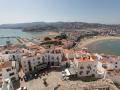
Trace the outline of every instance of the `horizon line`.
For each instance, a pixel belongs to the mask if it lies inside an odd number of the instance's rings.
[[[112,25],[119,25],[120,23],[119,24],[117,23],[103,23],[99,22],[101,23],[97,22],[91,22],[87,21],[89,22],[85,21],[87,22],[83,21],[33,21],[29,22],[21,22],[11,23],[6,23],[0,24],[1,25],[7,25],[8,24],[8,25],[12,24],[10,25],[15,24],[19,24],[32,23],[41,23],[39,22],[44,23],[52,23],[65,22],[79,22],[84,23],[95,24],[99,24]]]

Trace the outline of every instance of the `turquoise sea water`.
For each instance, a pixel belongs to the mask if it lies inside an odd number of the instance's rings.
[[[90,50],[90,51],[95,52],[107,54],[120,55],[120,40],[104,40],[102,41],[98,41],[94,43],[93,43],[86,47]]]
[[[18,36],[21,37],[30,38],[38,36],[42,36],[48,33],[44,32],[24,32],[20,29],[0,29],[0,37],[5,37],[16,36],[14,37]],[[0,45],[3,45],[7,43],[5,42],[9,40],[13,43],[17,42],[17,40],[12,38],[13,39],[9,38],[10,39],[6,38],[0,38]]]

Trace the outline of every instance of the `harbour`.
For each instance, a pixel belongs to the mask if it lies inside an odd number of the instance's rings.
[[[47,32],[30,32],[32,33],[28,32],[23,32],[22,29],[0,29],[0,45],[5,45],[6,43],[6,41],[10,41],[12,43],[16,43],[14,44],[19,43],[19,40],[17,40],[21,37],[22,38],[26,38],[31,39],[37,37],[41,37],[47,35]]]

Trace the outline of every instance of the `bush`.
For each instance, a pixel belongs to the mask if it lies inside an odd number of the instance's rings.
[[[44,40],[47,41],[52,39],[48,37],[45,37]]]

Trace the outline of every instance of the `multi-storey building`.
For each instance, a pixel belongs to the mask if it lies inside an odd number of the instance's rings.
[[[0,78],[2,78],[4,80],[9,78],[10,79],[13,81],[18,80],[18,74],[15,67],[15,62],[13,61],[5,61],[7,62],[2,62],[0,66]]]
[[[28,73],[33,72],[36,70],[43,69],[41,68],[46,68],[47,64],[47,62],[44,56],[40,55],[36,54],[38,55],[33,56],[27,55],[22,57],[21,63],[22,67],[24,73]]]
[[[60,66],[62,60],[63,54],[62,50],[60,49],[62,48],[55,47],[51,47],[53,48],[46,49],[42,47],[41,48],[38,46],[31,46],[28,50],[24,49],[23,50],[22,56],[21,58],[21,62],[22,68],[24,72],[24,73],[28,73],[33,72],[37,70],[42,70],[40,69],[46,68],[52,66]]]
[[[13,87],[13,83],[19,79],[18,76],[18,74],[15,67],[15,61],[3,61],[5,62],[0,62],[0,81],[1,79],[0,83],[1,81],[0,85],[2,89],[3,90],[14,90]]]
[[[102,67],[102,63],[98,60],[102,58],[98,57],[98,55],[94,54],[88,53],[85,51],[76,51],[78,52],[74,51],[69,51],[67,50],[65,57],[66,60],[64,61],[70,65],[68,65],[71,69],[71,67],[74,68],[78,77],[89,76],[93,76],[97,78],[103,78],[106,72],[104,68]]]
[[[46,54],[45,52],[45,57],[47,57],[47,60],[50,64],[50,66],[60,66],[63,58],[63,49],[60,47],[54,47],[50,48],[49,51],[48,49]]]
[[[102,56],[103,58],[101,61],[103,65],[103,67],[107,69],[108,70],[118,70],[119,72],[120,68],[120,56],[116,56],[108,55],[104,55]]]
[[[0,90],[14,90],[13,85],[10,79],[5,79],[3,82],[1,79],[0,84]]]

